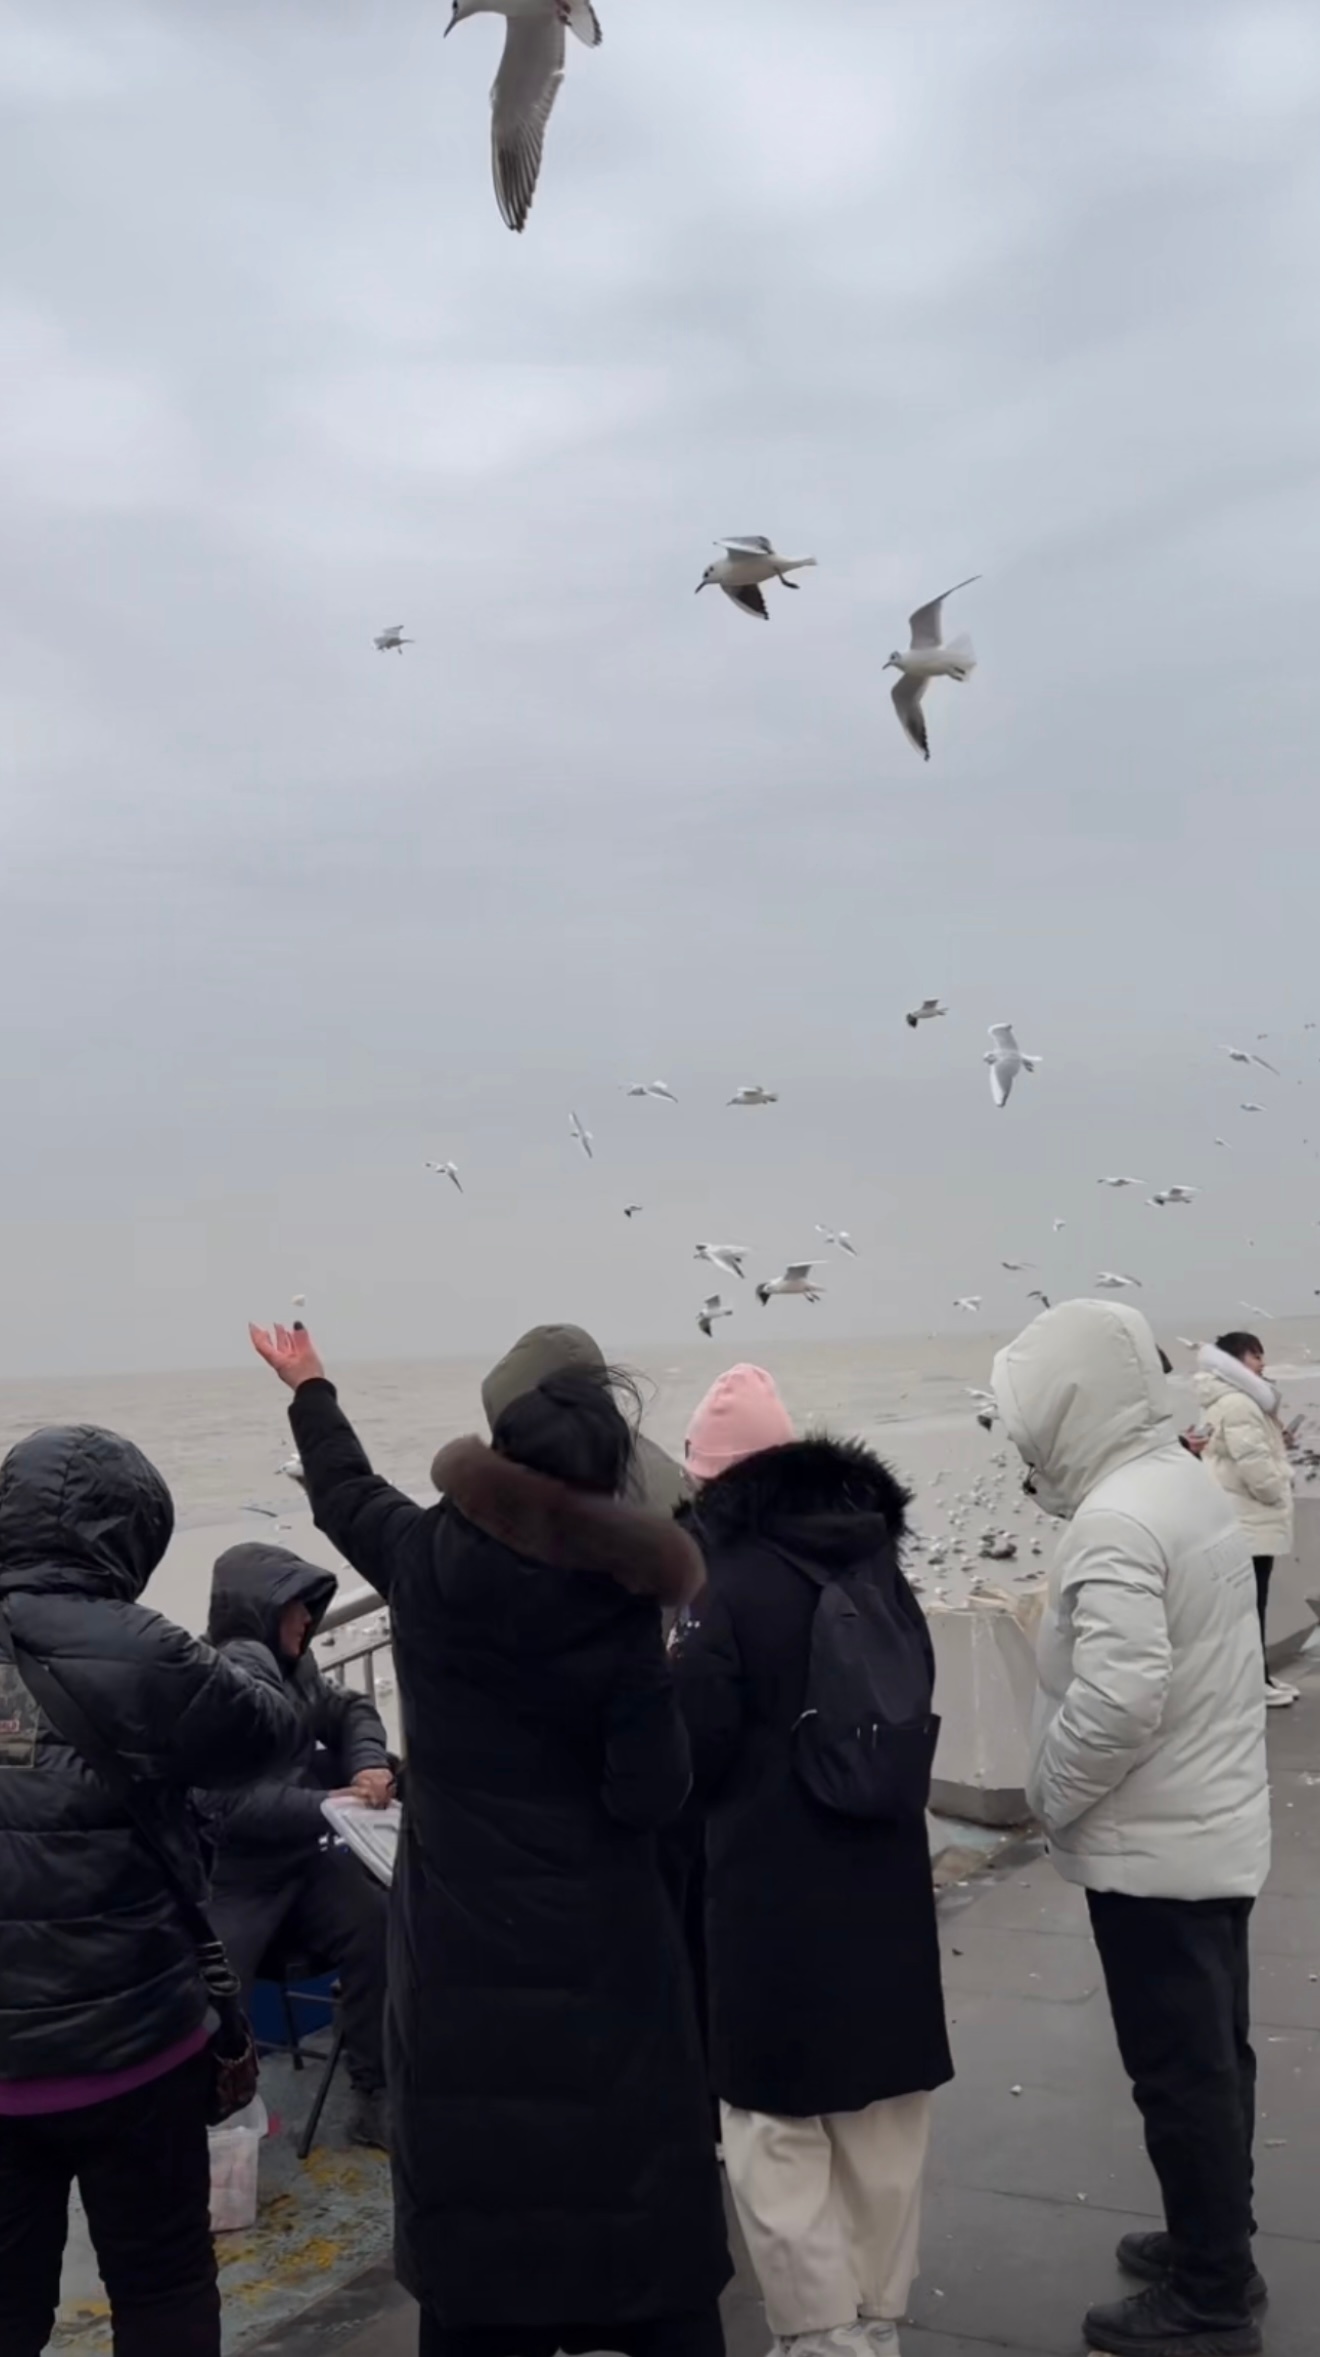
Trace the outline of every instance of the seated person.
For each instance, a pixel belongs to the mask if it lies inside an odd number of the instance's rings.
[[[242,1789],[197,1795],[215,1851],[212,1916],[247,1997],[272,1944],[340,1977],[346,2058],[353,2097],[348,2127],[349,2141],[389,2149],[383,2050],[387,1892],[347,1850],[331,1843],[321,1804],[328,1795],[349,1793],[380,1808],[393,1796],[394,1782],[382,1719],[366,1694],[333,1685],[323,1677],[309,1647],[337,1590],[336,1576],[281,1547],[252,1542],[229,1548],[215,1563],[207,1636],[219,1650],[258,1638],[281,1666],[286,1692],[299,1710],[304,1732],[288,1766],[277,1777],[261,1776]]]

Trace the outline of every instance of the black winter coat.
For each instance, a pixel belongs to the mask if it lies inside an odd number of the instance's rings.
[[[187,1789],[268,1770],[295,1739],[295,1722],[270,1653],[253,1643],[225,1658],[136,1601],[171,1537],[173,1509],[165,1482],[135,1447],[111,1433],[84,1427],[41,1430],[11,1449],[0,1470],[0,2078],[12,2080],[116,2071],[150,2059],[201,2026],[208,2007],[193,1948],[158,1866],[114,1797],[34,1705],[13,1663],[5,1628],[46,1667],[134,1776],[149,1787],[185,1879],[204,1898],[205,1877]]]
[[[860,2110],[876,2101],[938,2086],[953,2075],[944,2015],[931,1864],[924,1822],[898,1827],[844,1818],[817,1804],[798,1779],[792,1760],[792,1730],[804,1705],[817,1587],[783,1557],[796,1554],[826,1573],[869,1561],[892,1564],[907,1496],[880,1461],[862,1447],[821,1438],[792,1443],[746,1459],[703,1488],[694,1528],[707,1563],[709,1587],[674,1655],[674,1672],[693,1748],[698,1790],[707,1802],[707,1954],[712,2078],[718,2095],[737,2108],[801,2118]]]
[[[299,1388],[290,1415],[317,1524],[389,1602],[406,1748],[407,1792],[391,1914],[387,2041],[393,2114],[397,2265],[403,2283],[444,2326],[564,2326],[580,2320],[633,2321],[712,2302],[731,2274],[704,2076],[681,1937],[657,1867],[655,1830],[679,1813],[690,1783],[689,1753],[662,1645],[658,1598],[675,1603],[701,1581],[697,1550],[666,1519],[572,1490],[500,1458],[479,1442],[457,1443],[437,1462],[444,1502],[424,1509],[374,1475],[327,1382]]]
[[[236,1792],[198,1796],[215,1849],[214,1880],[217,1888],[279,1888],[300,1873],[314,1857],[327,1829],[321,1806],[327,1791],[346,1788],[361,1769],[389,1766],[386,1734],[380,1715],[368,1695],[328,1683],[309,1649],[338,1587],[335,1575],[283,1548],[258,1542],[226,1549],[214,1566],[208,1638],[228,1653],[236,1642],[259,1640],[274,1656],[301,1725],[297,1746],[278,1779],[264,1778]],[[285,1658],[279,1646],[279,1621],[286,1606],[301,1601],[312,1615],[301,1655],[296,1661]]]

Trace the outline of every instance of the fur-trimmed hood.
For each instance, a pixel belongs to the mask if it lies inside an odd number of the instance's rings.
[[[693,1513],[693,1527],[704,1549],[714,1551],[760,1537],[784,1549],[809,1554],[821,1568],[845,1568],[863,1556],[898,1546],[905,1534],[910,1493],[874,1452],[860,1442],[821,1435],[798,1440],[747,1457],[701,1488]]]
[[[595,1575],[612,1581],[632,1596],[650,1598],[670,1607],[689,1601],[703,1583],[704,1571],[698,1547],[676,1524],[649,1511],[571,1487],[514,1462],[475,1437],[452,1442],[438,1455],[432,1472],[447,1501],[462,1518],[525,1564],[561,1574]]]

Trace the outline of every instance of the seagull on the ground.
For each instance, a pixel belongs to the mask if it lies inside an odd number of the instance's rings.
[[[377,651],[402,651],[403,646],[416,642],[404,636],[404,624],[386,627],[374,639],[374,644]]]
[[[848,1231],[835,1230],[816,1222],[816,1232],[823,1238],[827,1245],[833,1246],[854,1257],[859,1256]]]
[[[1275,1077],[1280,1077],[1278,1070],[1270,1062],[1254,1052],[1244,1050],[1227,1044],[1224,1052],[1236,1063],[1244,1065],[1254,1065],[1265,1070]]]
[[[450,1160],[445,1162],[427,1161],[425,1168],[436,1175],[450,1180],[454,1187],[460,1192],[464,1191],[456,1165]]]
[[[773,1295],[799,1295],[811,1302],[818,1302],[822,1292],[812,1281],[812,1270],[821,1263],[810,1261],[804,1263],[788,1264],[782,1276],[776,1279],[758,1284],[755,1294],[764,1307]]]
[[[896,714],[906,734],[927,761],[930,757],[927,729],[922,704],[929,680],[942,675],[963,682],[974,668],[976,660],[970,638],[964,635],[946,645],[942,643],[942,606],[944,599],[981,578],[973,575],[915,610],[910,617],[910,648],[906,651],[895,650],[883,668],[896,668],[902,675],[891,694]]]
[[[573,1111],[570,1116],[570,1131],[572,1136],[580,1146],[588,1159],[594,1159],[592,1133],[586,1128],[577,1112]]]
[[[305,1487],[305,1476],[301,1458],[296,1454],[281,1463],[277,1470],[279,1475],[288,1478]]]
[[[777,1092],[771,1092],[758,1085],[744,1085],[738,1089],[727,1103],[732,1106],[752,1107],[767,1106],[779,1102]]]
[[[712,1337],[713,1322],[722,1318],[730,1317],[734,1314],[732,1308],[723,1306],[720,1294],[707,1298],[697,1317],[697,1323],[700,1329],[708,1338]]]
[[[743,1279],[746,1273],[742,1264],[751,1248],[700,1242],[696,1247],[694,1256],[725,1273]]]
[[[1199,1188],[1182,1184],[1174,1184],[1153,1193],[1146,1201],[1153,1207],[1190,1206],[1199,1192]]]
[[[1031,1289],[1026,1298],[1037,1300],[1047,1311],[1051,1306],[1050,1297],[1042,1289]]]
[[[640,1203],[632,1203],[624,1207],[623,1216],[630,1221],[645,1208]]]
[[[908,1027],[915,1029],[923,1022],[946,1016],[948,1010],[935,998],[925,998],[917,1008],[906,1013],[905,1020]]]
[[[662,1099],[676,1105],[678,1101],[676,1096],[664,1081],[655,1081],[649,1084],[633,1084],[628,1086],[625,1093],[631,1098],[649,1098]]]
[[[566,28],[587,46],[599,47],[603,33],[590,0],[454,0],[446,35],[459,23],[479,13],[503,14],[507,21],[503,53],[492,92],[492,158],[495,193],[502,218],[510,229],[520,233],[525,227],[536,190],[547,123],[564,76]]]
[[[1099,1289],[1118,1291],[1131,1288],[1142,1289],[1142,1281],[1132,1276],[1117,1272],[1101,1271],[1095,1281]]]
[[[1129,1175],[1110,1175],[1099,1178],[1097,1183],[1108,1188],[1119,1189],[1144,1186],[1147,1182],[1142,1178]]]
[[[980,1310],[982,1299],[981,1295],[968,1295],[955,1298],[953,1305],[955,1309],[970,1314],[974,1314]]]
[[[761,583],[778,578],[790,590],[801,586],[788,576],[795,571],[816,566],[815,557],[788,558],[778,555],[769,539],[759,534],[726,538],[716,543],[727,551],[724,557],[708,566],[696,588],[698,593],[708,585],[718,585],[733,601],[758,618],[769,619]]]
[[[984,1053],[983,1060],[990,1068],[989,1074],[990,1088],[994,1104],[1001,1109],[1007,1105],[1015,1079],[1023,1068],[1032,1074],[1042,1060],[1039,1055],[1029,1055],[1019,1049],[1012,1023],[996,1023],[988,1026],[992,1047]]]

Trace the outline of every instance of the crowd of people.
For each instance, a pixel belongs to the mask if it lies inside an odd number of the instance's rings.
[[[290,1418],[315,1523],[388,1606],[404,1733],[400,1761],[369,1698],[326,1685],[310,1649],[335,1589],[332,1575],[278,1546],[232,1547],[216,1562],[207,1640],[190,1637],[141,1602],[173,1529],[167,1486],[132,1443],[90,1426],[35,1431],[0,1466],[0,2357],[38,2357],[54,2329],[71,2186],[79,2185],[113,2315],[116,2357],[219,2357],[220,2303],[210,2230],[207,2126],[233,2092],[215,2009],[292,1954],[337,1970],[352,2084],[349,2135],[391,2152],[398,2275],[420,2307],[419,2357],[722,2357],[721,2295],[731,2275],[720,2160],[780,2357],[894,2357],[915,2271],[934,2094],[952,2076],[925,1811],[938,1725],[930,1632],[902,1569],[908,1493],[862,1442],[797,1434],[770,1375],[749,1366],[722,1375],[692,1416],[682,1470],[640,1433],[637,1393],[578,1328],[535,1328],[484,1386],[489,1433],[441,1449],[427,1507],[374,1473],[304,1328],[252,1334],[292,1397]],[[1290,1547],[1291,1484],[1278,1404],[1254,1336],[1224,1335],[1201,1371],[1205,1429],[1181,1446],[1156,1340],[1130,1307],[1078,1300],[1046,1311],[995,1360],[994,1397],[1036,1497],[1062,1524],[1041,1635],[1029,1796],[1061,1875],[1084,1887],[1121,2051],[1164,2202],[1165,2228],[1123,2238],[1118,2257],[1145,2289],[1086,2315],[1088,2347],[1120,2357],[1251,2357],[1266,2293],[1253,2258],[1249,1921],[1270,1853],[1261,1641],[1272,1559]],[[378,1807],[401,1789],[404,1817],[389,1899],[327,1834],[321,1803],[336,1790]]]

